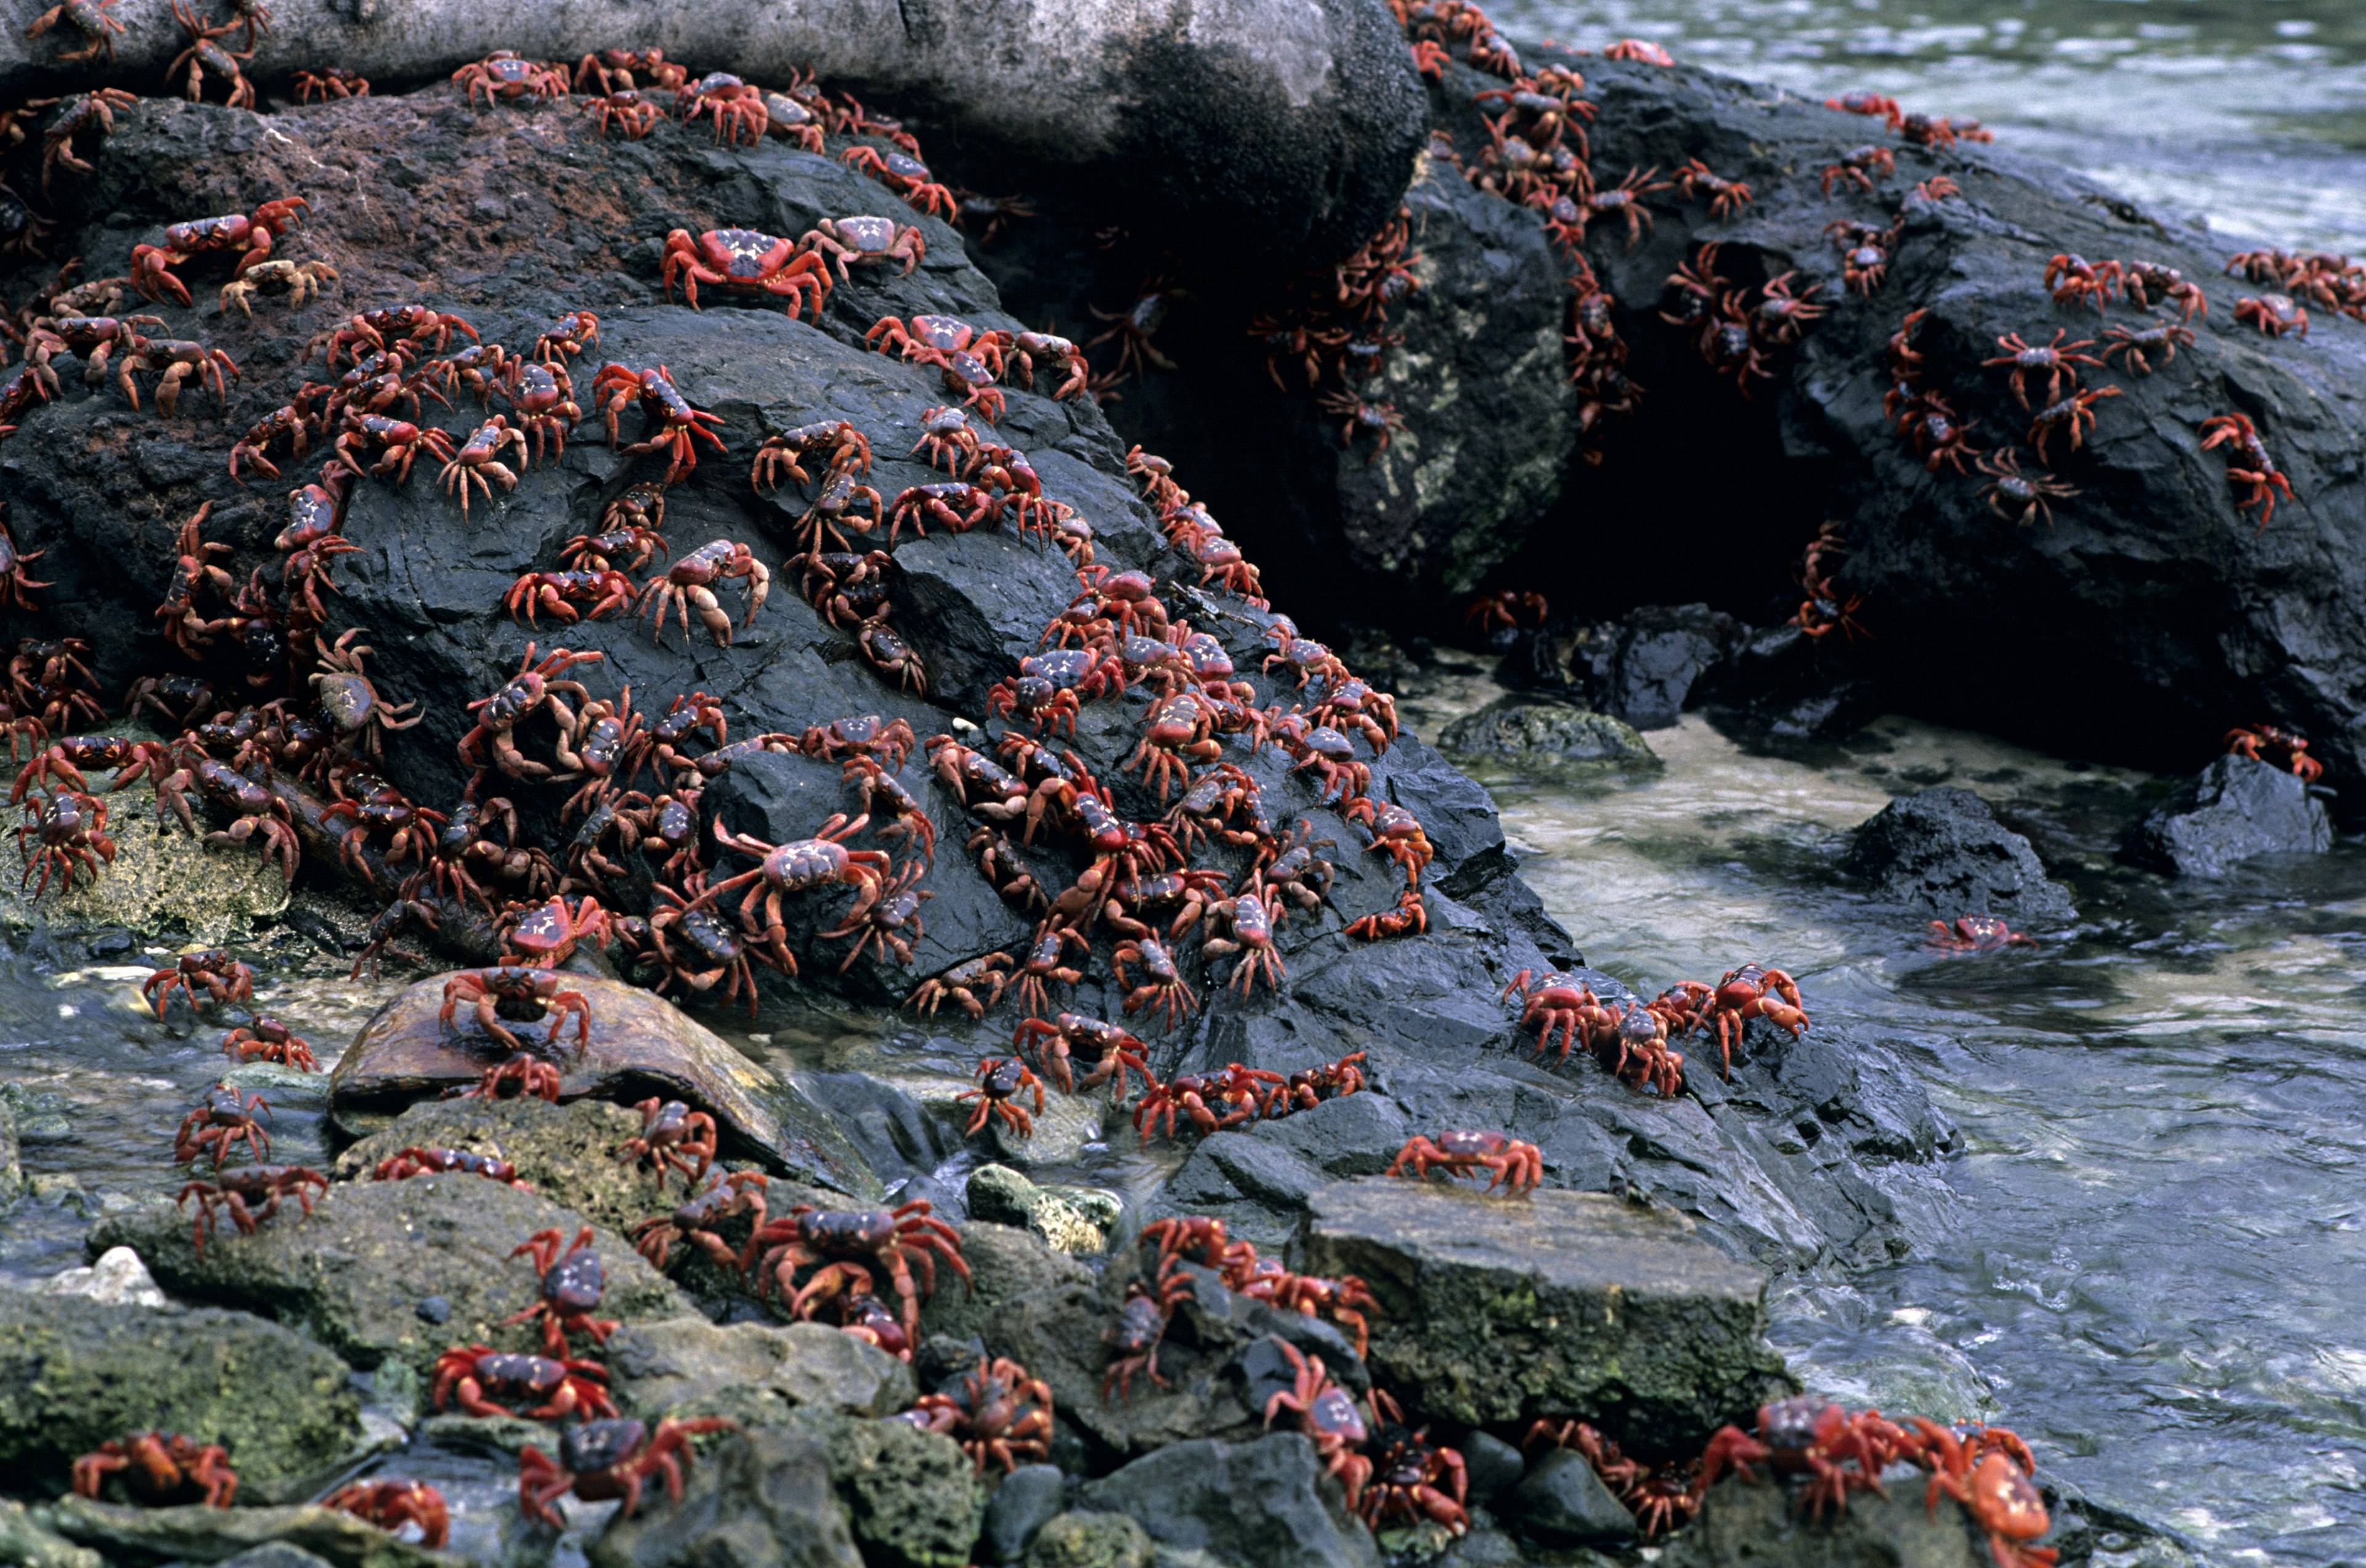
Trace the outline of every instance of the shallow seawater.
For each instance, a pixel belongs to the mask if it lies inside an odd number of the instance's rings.
[[[1998,133],[1998,147],[2062,161],[2140,201],[2202,214],[2230,241],[2265,240],[2288,247],[2366,250],[2366,9],[2348,0],[1491,0],[1488,14],[1513,37],[1594,48],[1628,35],[1659,41],[1684,61],[1822,97],[1853,87],[1876,88],[1922,112],[1977,118]]]
[[[1582,788],[1493,781],[1526,875],[1594,963],[1646,989],[1759,959],[1794,971],[1808,1000],[1895,1038],[1966,1144],[1946,1172],[1960,1199],[1944,1235],[1921,1236],[1906,1260],[1853,1277],[1787,1281],[1776,1291],[1776,1339],[1814,1389],[1897,1410],[1934,1391],[2030,1438],[2045,1468],[2104,1503],[2185,1533],[2215,1561],[2328,1562],[2366,1553],[2366,1095],[2360,954],[2366,950],[2366,847],[2348,842],[2317,862],[2258,868],[2216,888],[2174,888],[2108,861],[2117,832],[2160,788],[2142,775],[2067,766],[1982,737],[1888,719],[1849,746],[1805,760],[1753,755],[1693,717],[1651,737],[1666,771]],[[2032,951],[1974,959],[1932,956],[1915,928],[1833,888],[1827,867],[1841,834],[1898,792],[1941,783],[1972,786],[2072,866],[2085,923]]]

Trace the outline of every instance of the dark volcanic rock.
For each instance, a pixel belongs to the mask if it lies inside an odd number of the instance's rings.
[[[1067,1485],[1065,1475],[1055,1464],[1025,1464],[1006,1476],[987,1504],[980,1543],[990,1563],[1014,1563],[1020,1562],[1043,1526],[1060,1512]]]
[[[2218,758],[2155,808],[2130,834],[2123,852],[2135,862],[2175,875],[2218,877],[2241,862],[2261,855],[2319,853],[2331,847],[2332,836],[2327,810],[2301,778],[2258,760],[2229,755]]]
[[[598,50],[657,42],[696,72],[721,68],[779,87],[807,71],[896,102],[1047,174],[1098,180],[1111,212],[1181,236],[1225,235],[1226,246],[1275,265],[1326,265],[1361,242],[1399,197],[1425,130],[1423,94],[1392,19],[1375,6],[1335,0],[1280,13],[1259,7],[1045,8],[937,0],[924,13],[862,0],[739,15],[683,0],[604,0],[500,15],[434,0],[383,10],[327,0],[279,0],[276,26],[250,43],[249,76],[279,83],[294,72],[340,66],[388,83],[436,78],[496,49],[569,62]],[[115,41],[103,61],[62,62],[55,39],[28,39],[21,25],[0,29],[0,88],[12,97],[158,77],[185,38],[179,31],[141,25]],[[982,80],[975,62],[989,56],[1006,64]]]
[[[1339,1183],[1315,1193],[1301,1242],[1308,1272],[1362,1277],[1381,1304],[1370,1344],[1373,1367],[1418,1410],[1473,1426],[1540,1418],[1584,1417],[1624,1444],[1647,1435],[1652,1447],[1685,1452],[1726,1422],[1751,1417],[1761,1404],[1796,1388],[1779,1356],[1764,1344],[1763,1273],[1728,1258],[1676,1216],[1646,1213],[1609,1197],[1541,1190],[1516,1201],[1466,1187],[1379,1178]]]
[[[1617,623],[1594,628],[1581,652],[1594,703],[1603,712],[1644,731],[1675,725],[1696,684],[1712,672],[1742,636],[1743,628],[1731,616],[1697,604],[1677,606],[1646,606],[1633,611]]]
[[[1084,1488],[1084,1502],[1090,1507],[1130,1515],[1156,1542],[1234,1568],[1372,1568],[1380,1557],[1361,1521],[1344,1515],[1338,1482],[1327,1475],[1312,1442],[1297,1433],[1275,1433],[1252,1442],[1237,1443],[1206,1439],[1176,1443]]]
[[[1527,1534],[1555,1545],[1614,1546],[1631,1542],[1638,1534],[1635,1518],[1607,1488],[1587,1461],[1574,1450],[1556,1448],[1546,1454],[1504,1500],[1501,1512]]]
[[[1895,800],[1857,829],[1841,865],[1843,872],[1869,884],[1875,897],[1949,919],[1966,912],[1987,912],[2029,919],[2067,919],[2074,913],[2067,889],[2049,880],[2028,840],[1998,823],[1987,803],[1971,791],[1956,786],[1939,786]]]

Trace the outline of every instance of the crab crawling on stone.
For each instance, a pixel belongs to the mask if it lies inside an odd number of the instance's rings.
[[[623,1498],[621,1517],[629,1517],[638,1509],[643,1480],[654,1475],[662,1479],[670,1500],[679,1504],[682,1495],[682,1463],[691,1454],[690,1439],[698,1435],[737,1428],[738,1423],[719,1416],[687,1420],[661,1419],[653,1429],[637,1419],[616,1418],[591,1421],[567,1429],[561,1437],[556,1461],[529,1446],[520,1457],[519,1509],[525,1517],[564,1530],[567,1521],[550,1505],[569,1493],[587,1503]]]
[[[513,1051],[522,1049],[521,1042],[502,1022],[534,1022],[556,1014],[545,1043],[556,1043],[571,1016],[576,1023],[579,1044],[588,1044],[591,1008],[581,992],[562,988],[562,976],[552,971],[520,964],[457,972],[445,983],[440,1022],[448,1031],[459,1006],[470,1004],[482,1029]]]
[[[183,1502],[193,1492],[198,1501],[215,1508],[229,1508],[240,1483],[230,1467],[228,1451],[219,1445],[202,1444],[182,1434],[151,1430],[104,1442],[97,1450],[74,1461],[71,1472],[75,1495],[96,1500],[107,1476],[120,1473],[127,1490],[138,1500],[157,1505]]]
[[[991,1461],[1000,1462],[1006,1472],[1015,1472],[1021,1458],[1043,1459],[1049,1453],[1053,1427],[1053,1396],[1048,1385],[1008,1359],[982,1359],[976,1368],[949,1385],[949,1391],[923,1394],[914,1407],[899,1417],[923,1429],[952,1437],[972,1459],[980,1474]]]
[[[833,1212],[802,1204],[757,1229],[744,1254],[757,1259],[752,1269],[760,1291],[768,1276],[784,1297],[796,1297],[793,1278],[798,1269],[810,1266],[824,1269],[835,1262],[871,1263],[884,1269],[895,1284],[907,1333],[916,1333],[922,1286],[915,1284],[910,1265],[918,1263],[927,1292],[935,1290],[935,1261],[941,1258],[969,1283],[972,1270],[963,1254],[958,1232],[933,1213],[928,1200],[914,1200],[891,1210]]]
[[[1978,953],[1997,952],[2011,946],[2037,946],[2034,938],[2012,930],[2001,917],[1984,913],[1960,915],[1954,922],[1932,920],[1929,926],[1928,944],[1936,951],[1951,953]]]
[[[1414,1178],[1425,1179],[1433,1166],[1459,1176],[1484,1168],[1491,1176],[1486,1190],[1493,1191],[1500,1185],[1513,1196],[1534,1188],[1542,1180],[1543,1160],[1538,1146],[1493,1131],[1455,1131],[1443,1134],[1436,1140],[1418,1134],[1405,1144],[1385,1173],[1393,1176],[1403,1173],[1409,1163]]]
[[[448,1348],[436,1360],[431,1394],[433,1406],[439,1411],[455,1403],[468,1415],[481,1416],[519,1416],[531,1420],[561,1420],[575,1414],[592,1419],[618,1414],[608,1389],[608,1371],[597,1362],[495,1352],[490,1346],[477,1344]],[[495,1399],[509,1399],[509,1405],[495,1403]]]
[[[292,1193],[308,1217],[312,1212],[314,1188],[325,1194],[329,1182],[320,1172],[306,1168],[260,1165],[217,1172],[210,1181],[192,1181],[181,1188],[175,1205],[185,1205],[194,1197],[199,1205],[192,1227],[193,1249],[201,1259],[207,1239],[216,1229],[215,1209],[218,1204],[226,1209],[235,1228],[242,1234],[251,1235],[277,1211],[282,1198]],[[251,1210],[250,1200],[261,1205]]]
[[[537,1232],[512,1252],[511,1257],[530,1256],[538,1278],[538,1301],[502,1321],[503,1327],[535,1318],[541,1324],[546,1355],[562,1360],[567,1355],[567,1334],[580,1331],[603,1345],[618,1323],[592,1316],[604,1295],[605,1268],[592,1245],[596,1232],[586,1224],[570,1243],[564,1241],[562,1232],[554,1228]]]

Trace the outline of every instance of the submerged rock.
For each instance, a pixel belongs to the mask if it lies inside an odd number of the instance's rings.
[[[1126,1514],[1161,1546],[1233,1568],[1377,1568],[1381,1557],[1363,1522],[1343,1512],[1344,1495],[1337,1481],[1327,1474],[1312,1441],[1296,1432],[1277,1432],[1245,1443],[1198,1438],[1161,1449],[1083,1488],[1083,1500],[1088,1507]]]
[[[332,1184],[308,1218],[289,1204],[249,1236],[223,1225],[197,1254],[187,1214],[165,1206],[107,1218],[94,1232],[93,1248],[130,1245],[167,1287],[180,1296],[250,1308],[302,1326],[307,1334],[364,1369],[396,1359],[423,1378],[446,1346],[477,1342],[524,1351],[541,1342],[536,1323],[501,1328],[501,1321],[541,1300],[531,1258],[512,1256],[534,1233],[555,1228],[569,1242],[586,1221],[544,1196],[470,1175],[445,1173],[396,1181]],[[631,1323],[692,1314],[692,1303],[615,1235],[596,1229],[592,1246],[606,1271],[605,1292],[595,1315]]]
[[[170,1311],[0,1291],[0,1469],[28,1490],[65,1491],[73,1460],[128,1433],[163,1428],[227,1448],[241,1481],[241,1498],[270,1503],[300,1492],[338,1464],[359,1435],[358,1405],[343,1360],[287,1328],[237,1311]]]
[[[585,997],[591,1007],[589,1043],[578,1047],[571,1029],[547,1048],[540,1045],[546,1026],[524,1034],[562,1074],[561,1100],[592,1096],[634,1102],[649,1096],[682,1100],[714,1116],[726,1146],[760,1157],[772,1169],[863,1197],[879,1191],[876,1180],[826,1112],[790,1080],[743,1055],[660,996],[620,982],[570,973],[564,984]],[[483,1032],[465,1007],[448,1029],[442,1023],[445,976],[414,983],[383,1006],[360,1030],[330,1077],[332,1113],[344,1117],[391,1109],[428,1093],[473,1082],[513,1053]]]
[[[1450,722],[1439,735],[1440,747],[1457,757],[1505,761],[1519,766],[1560,767],[1587,764],[1658,767],[1660,760],[1632,725],[1612,715],[1532,695],[1508,694]]]
[[[672,1507],[646,1507],[634,1518],[618,1517],[591,1548],[589,1561],[600,1568],[863,1568],[849,1521],[832,1486],[828,1447],[820,1437],[806,1431],[758,1430],[727,1435],[699,1455],[686,1480],[682,1501]]]
[[[1761,1404],[1797,1390],[1778,1355],[1765,1342],[1764,1273],[1724,1256],[1679,1216],[1642,1211],[1612,1197],[1543,1190],[1517,1198],[1443,1183],[1371,1177],[1331,1185],[1313,1194],[1301,1243],[1307,1272],[1363,1278],[1380,1306],[1373,1324],[1370,1359],[1376,1371],[1411,1407],[1471,1426],[1581,1416],[1623,1444],[1648,1451],[1687,1452],[1729,1421],[1748,1420]]]
[[[2230,755],[2218,758],[2194,778],[2181,784],[2130,833],[2122,852],[2128,860],[2171,875],[2220,877],[2241,862],[2267,854],[2319,854],[2331,847],[2332,832],[2327,809],[2301,778],[2255,759]]]
[[[1948,919],[1967,912],[1993,913],[2023,920],[2064,919],[2075,914],[2067,890],[2049,879],[2028,840],[1998,823],[1987,803],[1966,788],[1942,785],[1896,799],[1855,830],[1840,869],[1868,884],[1876,898]]]

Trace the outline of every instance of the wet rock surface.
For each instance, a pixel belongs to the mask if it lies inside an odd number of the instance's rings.
[[[589,1556],[595,1568],[668,1568],[676,1564],[698,1564],[709,1568],[858,1568],[864,1562],[831,1483],[829,1457],[823,1438],[804,1431],[763,1430],[731,1435],[714,1444],[693,1469],[680,1506],[618,1521],[602,1535]]]
[[[1896,1485],[1886,1498],[1866,1494],[1853,1495],[1846,1509],[1822,1525],[1807,1520],[1794,1506],[1786,1487],[1729,1479],[1711,1488],[1695,1522],[1669,1541],[1664,1560],[1673,1568],[1735,1568],[1741,1564],[1791,1565],[1807,1568],[1965,1568],[1991,1561],[1983,1539],[1960,1506],[1944,1497],[1935,1512],[1925,1506],[1922,1485]]]
[[[1313,1194],[1301,1245],[1309,1269],[1331,1278],[1351,1273],[1365,1280],[1382,1305],[1370,1352],[1374,1368],[1429,1413],[1476,1427],[1557,1413],[1582,1415],[1621,1441],[1639,1432],[1681,1450],[1795,1388],[1779,1358],[1763,1345],[1765,1275],[1724,1255],[1677,1217],[1644,1213],[1609,1196],[1539,1190],[1525,1201],[1489,1196],[1471,1189],[1379,1178],[1333,1184]]]
[[[475,1342],[526,1352],[541,1342],[537,1325],[499,1325],[542,1299],[531,1258],[511,1256],[530,1235],[552,1228],[570,1242],[586,1221],[548,1198],[471,1175],[443,1174],[387,1182],[339,1183],[317,1199],[310,1217],[287,1207],[249,1236],[225,1225],[197,1253],[186,1213],[168,1208],[140,1211],[101,1223],[92,1247],[130,1246],[175,1295],[269,1313],[364,1368],[396,1359],[423,1378],[446,1345]],[[598,1315],[630,1323],[691,1314],[693,1304],[616,1235],[595,1229],[592,1246],[606,1273]]]
[[[26,1481],[49,1476],[62,1491],[71,1461],[130,1432],[163,1427],[236,1452],[242,1488],[263,1502],[310,1484],[334,1467],[359,1434],[358,1409],[343,1360],[285,1326],[238,1311],[173,1311],[0,1291],[0,1467]]]
[[[2029,919],[2061,919],[2074,913],[2067,890],[2048,878],[2029,840],[1998,822],[1989,806],[1969,789],[1943,785],[1898,799],[1857,829],[1840,866],[1843,873],[1866,883],[1875,897],[1949,919],[1966,912],[1992,913]]]
[[[442,1552],[428,1551],[347,1515],[315,1506],[210,1508],[200,1505],[143,1509],[69,1496],[45,1507],[39,1516],[61,1535],[99,1546],[110,1560],[209,1562],[252,1560],[255,1568],[304,1568],[308,1562],[325,1562],[338,1568],[433,1568],[455,1561]]]
[[[692,1316],[628,1325],[611,1338],[606,1355],[620,1405],[648,1419],[723,1416],[749,1427],[780,1426],[790,1410],[812,1410],[855,1416],[882,1417],[909,1406],[917,1393],[908,1366],[873,1346],[818,1323],[715,1325],[703,1317]]]
[[[2125,858],[2152,869],[2180,876],[2217,877],[2243,862],[2264,855],[2305,855],[2324,852],[2334,841],[2327,809],[2301,778],[2261,761],[2230,755],[2217,759],[2194,778],[2179,786],[2131,832],[2122,852]]]
[[[1439,746],[1459,758],[1499,760],[1518,767],[1553,769],[1574,765],[1656,766],[1659,759],[1634,726],[1609,714],[1525,694],[1508,694],[1453,721],[1440,734]]]
[[[1643,606],[1617,623],[1594,628],[1581,649],[1582,674],[1596,705],[1605,713],[1645,732],[1675,725],[1699,683],[1714,673],[1746,631],[1733,617],[1698,604],[1675,606]]]

